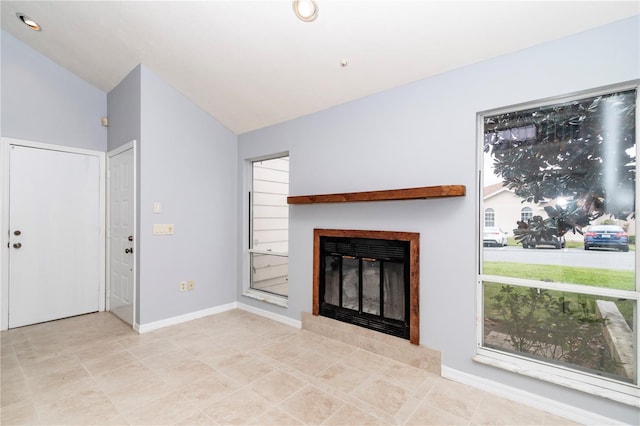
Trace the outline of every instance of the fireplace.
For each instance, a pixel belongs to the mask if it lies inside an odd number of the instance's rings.
[[[409,340],[415,344],[419,344],[419,295],[418,268],[419,234],[402,232],[339,230],[315,229],[314,234],[314,273],[313,314],[331,318]]]

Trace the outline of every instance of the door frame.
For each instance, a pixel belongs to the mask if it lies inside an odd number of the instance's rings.
[[[9,208],[10,146],[18,146],[94,156],[99,158],[99,185],[100,239],[100,253],[99,274],[100,278],[99,291],[99,311],[105,311],[106,289],[105,275],[106,271],[106,219],[105,215],[106,209],[106,165],[104,152],[25,140],[1,137],[0,142],[0,241],[0,330],[7,330],[9,322],[9,273],[8,269],[9,261]]]
[[[129,149],[133,149],[133,171],[132,175],[133,181],[133,233],[134,237],[133,244],[133,252],[134,256],[133,265],[133,278],[132,282],[133,288],[133,309],[132,328],[136,328],[137,323],[136,319],[137,309],[137,262],[138,256],[137,239],[138,239],[137,230],[137,141],[134,139],[108,152],[106,158],[107,182],[106,193],[106,203],[105,207],[106,213],[106,226],[107,232],[105,260],[106,258],[106,285],[104,295],[106,299],[106,310],[110,310],[110,281],[111,269],[110,246],[111,242],[110,215],[110,176],[111,158]]]

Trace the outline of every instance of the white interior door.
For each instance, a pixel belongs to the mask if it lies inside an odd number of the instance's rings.
[[[133,147],[109,158],[109,176],[108,180],[109,192],[109,271],[109,310],[124,321],[132,325],[134,320],[134,240],[134,164]]]
[[[9,328],[17,327],[97,311],[100,305],[101,267],[101,245],[100,156],[12,145],[10,149],[9,184]]]

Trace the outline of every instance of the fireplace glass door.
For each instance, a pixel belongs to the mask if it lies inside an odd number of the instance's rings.
[[[321,237],[320,315],[369,328],[400,337],[409,338],[409,315],[408,311],[409,283],[409,257],[408,243],[403,241],[334,237]]]

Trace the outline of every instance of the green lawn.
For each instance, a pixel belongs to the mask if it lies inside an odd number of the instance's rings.
[[[484,263],[484,274],[536,280],[551,282],[560,282],[626,290],[633,290],[635,283],[635,275],[633,271],[628,271],[593,268],[561,266],[562,265],[542,265],[506,262],[490,262],[488,261]]]

